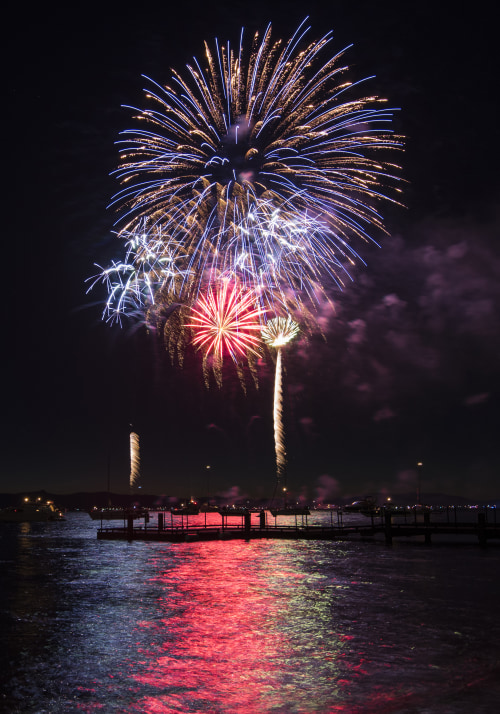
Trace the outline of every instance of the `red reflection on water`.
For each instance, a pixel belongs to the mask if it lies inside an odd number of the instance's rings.
[[[216,541],[201,543],[158,546],[149,557],[148,568],[156,574],[145,586],[146,593],[158,592],[154,606],[148,605],[137,625],[137,658],[130,665],[131,677],[140,688],[126,710],[154,714],[171,714],[203,711],[212,714],[316,713],[388,714],[406,703],[416,692],[387,681],[382,687],[379,675],[393,668],[397,660],[380,655],[386,643],[367,641],[368,630],[351,617],[363,610],[356,610],[346,619],[345,605],[363,585],[349,578],[338,580],[333,570],[314,570],[314,545],[279,545],[265,541]]]
[[[287,604],[282,595],[284,582],[289,589],[304,576],[283,566],[279,571],[274,570],[270,584],[270,574],[248,544],[236,542],[222,544],[217,542],[177,547],[180,558],[173,569],[165,571],[161,557],[156,559],[159,617],[155,622],[139,622],[139,627],[146,629],[150,646],[140,654],[148,656],[145,670],[132,676],[143,685],[160,689],[159,695],[141,698],[140,711],[150,714],[186,711],[186,699],[198,709],[196,702],[204,702],[203,711],[227,711],[236,714],[267,710],[271,698],[278,696],[286,673],[293,665],[286,665],[286,656],[293,656],[292,646],[278,626],[287,616]],[[267,700],[266,708],[257,702]]]
[[[416,706],[414,694],[410,692],[392,693],[374,691],[370,693],[369,701],[359,704],[351,703],[353,702],[339,704],[329,708],[324,714],[396,714],[403,711],[418,711],[412,707]]]

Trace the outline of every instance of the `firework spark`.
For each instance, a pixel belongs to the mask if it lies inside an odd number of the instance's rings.
[[[158,305],[192,305],[223,279],[258,293],[261,309],[302,318],[333,282],[342,287],[358,256],[351,239],[372,240],[371,233],[384,228],[377,204],[390,199],[383,186],[395,184],[397,167],[379,160],[378,153],[401,148],[401,141],[389,131],[393,111],[383,107],[383,101],[370,95],[350,98],[354,86],[345,77],[348,68],[343,63],[343,52],[330,54],[331,32],[316,41],[305,41],[308,30],[303,22],[288,43],[272,40],[270,26],[247,47],[242,34],[239,47],[215,44],[215,50],[206,45],[203,63],[195,59],[184,75],[174,73],[171,84],[163,87],[149,80],[148,109],[137,110],[140,127],[123,132],[120,167],[115,173],[124,186],[112,203],[120,209],[120,239],[126,243],[126,259],[114,263],[93,280],[107,283],[106,317],[113,319]]]
[[[273,412],[274,420],[275,451],[276,455],[277,479],[278,486],[286,477],[286,450],[283,420],[282,391],[282,348],[299,334],[299,325],[290,317],[279,317],[270,320],[262,330],[262,338],[265,343],[277,350],[277,356],[275,373],[274,404]]]

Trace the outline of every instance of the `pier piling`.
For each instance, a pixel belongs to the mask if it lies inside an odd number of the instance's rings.
[[[424,511],[424,523],[425,533],[424,537],[426,545],[427,544],[431,544],[431,540],[430,519],[430,514],[427,510],[425,513]]]
[[[387,544],[392,544],[392,515],[390,511],[386,511],[384,515],[385,531],[385,540]]]
[[[483,511],[478,514],[478,528],[477,530],[479,543],[482,547],[486,546],[487,542],[486,525],[486,515]]]

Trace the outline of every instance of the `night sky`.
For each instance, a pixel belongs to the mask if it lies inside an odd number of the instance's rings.
[[[3,64],[4,125],[2,155],[6,160],[3,218],[3,417],[0,491],[17,492],[41,488],[59,493],[105,490],[109,461],[112,491],[127,493],[129,472],[128,443],[130,423],[141,436],[143,492],[183,496],[209,492],[271,497],[275,474],[272,417],[273,364],[269,359],[259,367],[259,390],[249,383],[246,396],[229,364],[221,389],[204,387],[199,356],[188,353],[183,368],[173,365],[156,336],[139,326],[111,327],[101,322],[103,291],[86,294],[85,280],[122,251],[112,232],[115,214],[106,207],[119,185],[109,174],[118,163],[117,134],[133,124],[123,104],[142,106],[143,73],[161,83],[203,51],[202,41],[217,37],[237,43],[241,26],[262,30],[272,20],[276,36],[289,37],[312,6],[295,2],[195,2],[170,10],[165,2],[105,11],[88,4],[80,12],[45,7],[11,10]],[[406,206],[383,208],[389,236],[375,235],[381,246],[362,249],[367,266],[359,266],[348,289],[333,294],[335,312],[322,336],[299,340],[286,351],[285,410],[289,463],[288,482],[292,494],[329,499],[416,492],[415,463],[423,461],[423,492],[455,494],[475,499],[500,499],[498,428],[500,397],[500,276],[498,146],[497,40],[489,2],[449,9],[434,2],[331,2],[310,13],[310,40],[333,28],[335,50],[353,44],[347,55],[354,79],[376,74],[367,87],[399,108],[393,128],[407,137],[402,163]]]

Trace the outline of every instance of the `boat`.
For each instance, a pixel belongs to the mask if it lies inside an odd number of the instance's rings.
[[[281,515],[287,516],[294,515],[310,515],[310,511],[308,507],[295,507],[289,506],[291,507],[277,508],[271,508],[270,511],[272,515],[276,518],[276,516]]]
[[[187,505],[182,505],[178,507],[171,507],[170,512],[174,515],[198,515],[200,512],[200,507],[195,502],[191,501],[186,504]]]
[[[371,515],[372,513],[376,513],[377,507],[373,499],[366,499],[355,501],[350,504],[343,506],[343,512],[361,513],[365,515]]]
[[[220,510],[219,506],[215,505],[206,504],[202,504],[200,507],[200,512],[205,513],[216,513],[220,512]]]
[[[0,522],[27,522],[50,521],[60,521],[65,520],[63,513],[52,501],[44,501],[40,498],[33,500],[27,497],[23,501],[20,506],[0,509]]]
[[[147,509],[143,508],[121,508],[107,507],[103,508],[93,507],[88,513],[93,520],[127,520],[130,516],[134,519],[144,518],[149,519],[149,513]]]
[[[232,507],[224,506],[219,510],[220,516],[244,516],[250,513],[249,509],[244,507]]]

